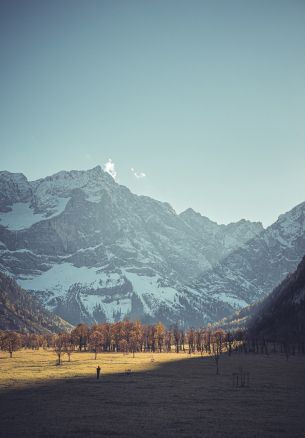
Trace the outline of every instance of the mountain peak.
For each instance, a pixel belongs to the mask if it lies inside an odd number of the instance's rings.
[[[30,198],[32,193],[30,184],[24,174],[20,173],[14,173],[7,171],[0,171],[0,211],[6,211],[11,204],[15,202],[22,202],[26,201]]]
[[[197,212],[192,208],[190,207],[180,213],[181,216],[203,216],[198,212]]]
[[[201,213],[194,210],[194,209],[190,207],[180,213],[179,216],[181,216],[183,218],[192,218],[200,220],[205,220],[211,223],[215,224],[217,223],[211,220],[206,216],[202,215]]]
[[[238,228],[242,229],[252,227],[252,228],[256,228],[259,232],[260,229],[262,231],[264,228],[262,222],[258,221],[253,221],[246,219],[243,218],[235,222],[230,222],[230,223],[226,225],[226,227],[231,228]]]
[[[90,177],[95,176],[102,176],[109,175],[108,173],[104,171],[100,165],[98,165],[94,167],[86,170],[62,170],[50,175],[45,178],[39,179],[38,181],[50,180],[69,179],[69,178],[74,179],[80,178],[84,176]]]
[[[101,173],[105,172],[103,171],[101,166],[99,165],[97,165],[91,169],[88,170],[91,171],[89,170],[94,171]]]
[[[20,179],[18,178],[27,179],[23,173],[19,172],[12,172],[5,170],[1,171],[0,172],[0,178],[2,177],[11,178],[15,178]]]

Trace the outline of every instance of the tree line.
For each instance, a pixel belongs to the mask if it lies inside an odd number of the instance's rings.
[[[221,354],[225,352],[230,355],[235,352],[268,354],[278,352],[285,353],[286,357],[298,353],[305,354],[305,343],[290,343],[251,336],[247,330],[236,330],[232,332],[227,332],[220,328],[207,327],[199,329],[193,329],[183,330],[177,325],[167,328],[160,322],[148,325],[135,321],[124,320],[119,322],[95,324],[91,326],[83,323],[79,324],[69,333],[65,332],[57,334],[39,334],[19,333],[11,331],[0,331],[0,350],[8,352],[11,358],[14,352],[22,348],[33,349],[45,348],[53,350],[57,356],[58,364],[61,364],[62,356],[66,355],[70,362],[73,352],[93,352],[95,360],[99,353],[113,352],[130,353],[134,356],[138,352],[177,352],[185,352],[189,354],[198,353],[202,355],[207,354],[215,359],[216,372],[219,373],[219,361]]]
[[[9,353],[12,358],[13,352],[22,348],[35,349],[43,348],[52,349],[59,354],[59,359],[62,354],[67,354],[70,359],[74,351],[88,351],[93,352],[96,358],[99,353],[106,352],[121,352],[134,354],[138,352],[169,352],[174,351],[178,353],[182,351],[190,353],[211,353],[215,348],[214,344],[220,344],[231,350],[237,338],[219,329],[215,330],[207,329],[196,329],[182,330],[176,324],[168,329],[160,322],[148,326],[138,321],[125,320],[120,322],[95,324],[91,326],[83,323],[79,324],[69,333],[65,332],[57,334],[39,334],[19,333],[12,331],[0,331],[0,349]]]

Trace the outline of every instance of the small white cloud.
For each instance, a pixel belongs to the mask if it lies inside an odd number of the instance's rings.
[[[106,163],[105,163],[103,167],[104,167],[104,171],[108,173],[112,176],[114,180],[117,180],[117,172],[115,168],[115,164],[110,157]]]
[[[143,172],[138,172],[133,168],[130,169],[134,176],[138,179],[140,179],[146,177],[146,174]]]

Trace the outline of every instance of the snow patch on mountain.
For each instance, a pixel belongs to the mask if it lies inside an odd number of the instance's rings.
[[[247,306],[249,304],[244,300],[229,294],[222,292],[223,293],[216,294],[215,293],[214,298],[221,301],[229,304],[235,309],[240,309]]]
[[[18,283],[25,289],[36,291],[43,291],[43,290],[55,292],[57,296],[64,296],[71,286],[75,284],[80,283],[89,288],[96,289],[104,285],[109,286],[120,279],[119,275],[113,273],[112,275],[99,272],[98,268],[77,267],[70,263],[61,263],[55,265],[50,269],[36,276],[31,276],[28,278],[19,279]]]
[[[0,225],[1,225],[12,231],[16,231],[25,229],[29,228],[36,223],[40,222],[47,219],[50,219],[62,213],[65,209],[68,202],[71,198],[57,198],[55,208],[49,209],[44,213],[35,213],[34,208],[27,202],[20,202],[14,203],[11,207],[11,211],[5,212],[0,212]]]
[[[76,286],[80,286],[82,301],[88,312],[92,313],[99,304],[109,320],[113,320],[113,315],[118,312],[126,315],[131,309],[131,300],[130,296],[121,298],[117,295],[112,302],[105,302],[105,295],[100,294],[101,289],[110,290],[119,286],[123,286],[127,279],[130,283],[132,288],[132,292],[136,294],[142,303],[145,313],[149,314],[163,302],[170,306],[177,299],[178,295],[177,290],[164,283],[164,279],[157,275],[148,276],[131,272],[127,269],[123,269],[116,273],[107,273],[98,268],[76,267],[70,263],[63,263],[52,266],[52,268],[38,276],[32,276],[20,278],[18,282],[23,288],[33,291],[45,291],[50,293],[51,303],[54,298],[64,298],[71,289]],[[45,303],[52,308],[52,304]]]
[[[164,278],[162,278],[158,275],[149,276],[145,275],[139,275],[124,269],[123,271],[125,276],[131,283],[134,291],[141,300],[143,304],[145,313],[149,313],[155,309],[153,308],[161,302],[166,302],[170,305],[174,302],[178,295],[177,289],[168,286],[165,282]],[[147,304],[150,303],[150,306]]]

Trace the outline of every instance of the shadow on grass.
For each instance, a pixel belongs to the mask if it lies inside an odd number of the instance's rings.
[[[305,399],[304,358],[295,358],[288,363],[280,356],[266,357],[262,356],[237,354],[230,357],[223,355],[220,362],[221,374],[217,377],[215,373],[216,368],[212,358],[191,358],[159,364],[156,360],[154,369],[129,375],[119,374],[105,375],[97,382],[95,375],[84,378],[69,378],[2,392],[0,418],[1,429],[0,436],[5,438],[52,437],[162,437],[166,438],[195,437],[248,437],[277,437],[305,437],[303,414]],[[232,374],[241,366],[250,373],[250,388],[232,388]]]

